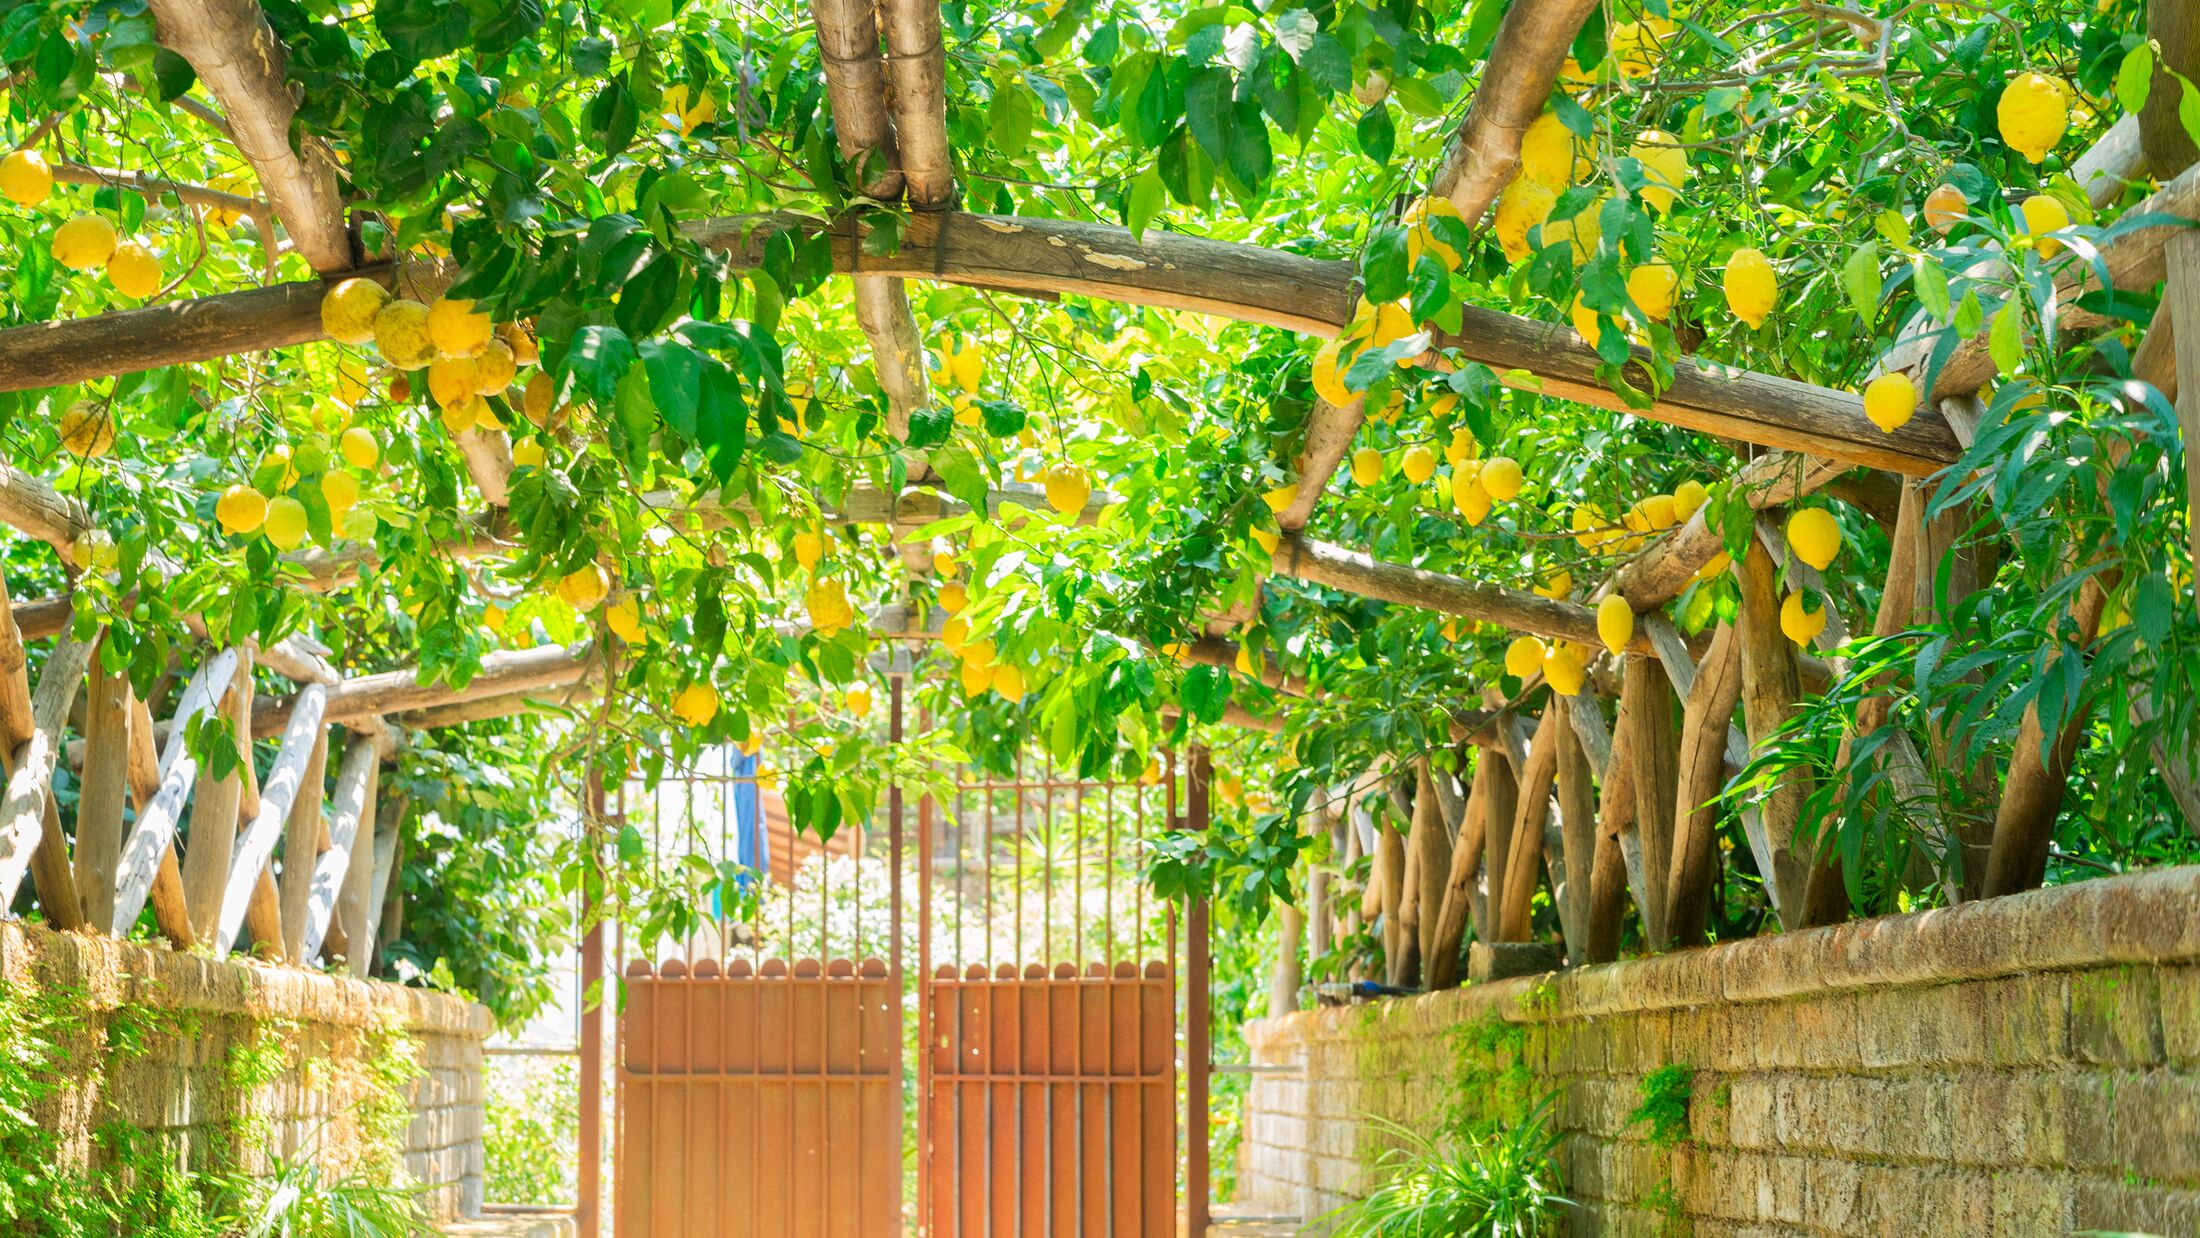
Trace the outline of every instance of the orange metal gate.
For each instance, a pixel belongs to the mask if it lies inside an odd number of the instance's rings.
[[[668,961],[655,971],[639,960],[628,968],[619,1081],[623,1102],[616,1156],[618,1238],[898,1238],[902,1233],[902,1062],[898,985],[885,961],[766,960],[756,967],[738,957],[728,963]]]
[[[925,1106],[929,1238],[1049,1238],[1059,1235],[1156,1238],[1175,1234],[1174,991],[1169,969],[1160,962],[1091,964],[1081,976],[1072,965],[985,968],[942,966],[928,982],[929,1068]]]

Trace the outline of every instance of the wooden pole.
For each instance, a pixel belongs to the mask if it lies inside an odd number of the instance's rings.
[[[1562,706],[1547,706],[1534,733],[1520,780],[1518,798],[1504,874],[1502,910],[1496,913],[1498,942],[1526,942],[1532,938],[1531,902],[1544,852],[1544,827],[1548,820],[1559,758],[1558,733],[1566,728]]]
[[[1212,1061],[1211,961],[1209,935],[1209,908],[1205,898],[1190,898],[1186,916],[1186,980],[1185,1085],[1186,1175],[1185,1214],[1189,1233],[1207,1234],[1210,1222],[1211,1178],[1209,1127]],[[1210,789],[1212,774],[1209,752],[1202,744],[1193,746],[1188,779],[1187,816],[1194,835],[1204,836],[1210,824]]]
[[[128,724],[133,697],[127,673],[108,673],[95,650],[90,669],[85,721],[86,759],[77,814],[75,855],[76,885],[86,922],[103,927],[111,922],[123,840],[123,813],[128,792],[129,737]]]
[[[1626,856],[1627,834],[1640,834],[1634,780],[1636,736],[1649,719],[1644,698],[1646,689],[1664,690],[1653,667],[1649,676],[1624,676],[1622,694],[1612,733],[1612,751],[1600,784],[1582,962],[1612,962],[1618,957],[1629,878]],[[1638,911],[1647,897],[1645,878],[1636,878]],[[1647,660],[1629,657],[1629,665]]]
[[[1570,718],[1567,726],[1560,728],[1554,737],[1557,749],[1556,784],[1562,843],[1562,866],[1566,882],[1563,904],[1569,912],[1561,921],[1569,931],[1566,942],[1569,958],[1579,963],[1587,959],[1592,882],[1598,834],[1596,792],[1589,757]],[[1562,697],[1567,715],[1598,708],[1593,699],[1586,697]]]
[[[255,812],[238,842],[221,899],[214,945],[216,958],[229,953],[245,921],[246,909],[273,856],[275,847],[298,799],[316,750],[325,754],[325,730],[321,719],[328,688],[312,683],[301,690]],[[271,938],[255,932],[255,938],[282,948],[284,936],[278,915]]]
[[[1715,799],[1725,780],[1724,766],[1728,732],[1740,694],[1740,642],[1730,624],[1719,624],[1710,651],[1698,667],[1686,704],[1680,738],[1676,820],[1666,898],[1669,940],[1663,944],[1697,945],[1707,928],[1711,888],[1717,860]]]
[[[349,925],[339,923],[339,905],[351,894],[354,869],[369,866],[356,858],[363,852],[371,857],[372,816],[378,783],[380,759],[372,739],[356,736],[348,744],[336,781],[327,828],[330,847],[315,860],[297,961],[308,965],[323,954],[323,946],[341,931],[349,945]],[[371,871],[360,881],[359,902],[364,903],[364,881],[371,878]],[[361,835],[369,838],[362,848]]]
[[[253,686],[248,658],[241,658],[221,699],[220,713],[234,728],[238,766],[212,781],[201,780],[193,800],[188,844],[184,852],[183,873],[186,901],[195,937],[211,941],[217,936],[244,785],[244,766],[253,760],[249,724]]]
[[[322,725],[301,774],[298,787],[283,829],[283,869],[279,893],[281,922],[283,927],[283,957],[304,964],[303,941],[313,876],[322,853],[329,847],[328,833],[323,811],[326,788],[329,729]]]
[[[67,717],[80,689],[92,651],[92,643],[67,636],[45,662],[32,702],[30,736],[12,748],[4,801],[0,799],[0,909],[10,905],[47,831],[52,798],[51,779]],[[81,908],[65,848],[48,853],[60,863],[41,867],[40,901],[56,924],[73,925],[80,923]]]
[[[1416,788],[1412,832],[1417,859],[1414,869],[1418,891],[1416,927],[1417,935],[1416,951],[1423,977],[1429,973],[1439,947],[1442,913],[1452,865],[1454,832],[1444,819],[1435,780],[1450,777],[1433,770],[1426,755],[1416,761]]]
[[[2192,562],[2200,565],[2200,382],[2179,385],[2175,406],[2180,429],[2188,491],[2188,536]],[[2200,238],[2181,234],[2167,244],[2167,260],[2169,276],[2164,308],[2175,311],[2187,323],[2200,323]],[[2189,368],[2200,374],[2200,337],[2200,331],[2187,331],[2174,350],[2177,373]]]
[[[1520,779],[1526,765],[1525,749],[1516,742],[1483,748],[1480,760],[1493,763],[1485,806],[1485,852],[1483,868],[1486,895],[1483,928],[1490,941],[1499,941],[1499,928],[1505,921],[1505,880],[1509,867],[1513,824],[1517,811]],[[1512,737],[1516,721],[1511,715],[1500,715],[1497,725],[1506,738]]]
[[[1737,629],[1740,658],[1742,707],[1752,756],[1777,744],[1776,733],[1798,709],[1802,691],[1793,646],[1780,624],[1781,598],[1772,557],[1761,538],[1752,537],[1738,574],[1740,601]],[[1804,804],[1810,793],[1810,779],[1798,770],[1785,771],[1760,806],[1773,857],[1773,871],[1764,876],[1779,887],[1777,905],[1792,911],[1796,921],[1783,927],[1797,929],[1839,922],[1847,913],[1847,901],[1838,874],[1814,880],[1815,870],[1831,866],[1818,858],[1832,856],[1831,821],[1810,839],[1799,839]],[[1814,906],[1808,901],[1814,894],[1823,901]]]
[[[1494,767],[1504,764],[1502,758],[1485,751],[1477,757],[1444,880],[1437,923],[1424,957],[1424,987],[1432,991],[1456,986],[1459,978],[1459,956],[1473,914],[1475,887],[1485,856],[1485,836]]]
[[[1389,812],[1375,811],[1373,815],[1377,841],[1374,872],[1383,927],[1386,984],[1402,987],[1408,983],[1413,951],[1404,928],[1405,874],[1408,856],[1405,835],[1391,822]]]
[[[577,1200],[576,1216],[580,1238],[597,1238],[600,1232],[603,1129],[604,1021],[610,1006],[605,965],[600,832],[606,827],[605,788],[602,769],[592,757],[589,769],[584,833],[587,861],[581,884],[581,915],[583,926],[579,981],[582,991],[579,1033],[579,1070]],[[590,995],[599,995],[591,1006]]]

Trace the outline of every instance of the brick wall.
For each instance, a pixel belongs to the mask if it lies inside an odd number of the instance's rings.
[[[114,1119],[170,1139],[193,1164],[204,1167],[231,1159],[246,1172],[265,1170],[270,1154],[314,1158],[340,1172],[353,1165],[362,1147],[359,1117],[363,1099],[378,1094],[370,1075],[393,1034],[413,1042],[420,1071],[404,1090],[412,1115],[402,1140],[403,1160],[432,1214],[440,1218],[477,1212],[482,1190],[482,1043],[492,1028],[487,1010],[451,996],[299,969],[203,957],[26,925],[0,924],[0,985],[55,997],[71,1028],[61,1041],[78,1084],[53,1095],[38,1120],[61,1135],[69,1158],[88,1168],[98,1164],[94,1131]],[[269,1148],[252,1147],[238,1135],[247,1129],[266,1133]],[[268,1080],[241,1094],[236,1080]]]
[[[1240,1158],[1240,1196],[1252,1210],[1315,1218],[1366,1189],[1368,1167],[1386,1143],[1370,1114],[1433,1131],[1447,1118],[1504,1111],[1504,1092],[1553,1090],[1572,1233],[2059,1234],[2080,1230],[2200,1234],[2200,867],[2092,881],[1950,909],[1759,939],[1392,1002],[1264,1019],[1246,1029],[1256,1062],[1304,1065],[1301,1073],[1254,1076]],[[1695,1069],[1686,1138],[1666,1148],[1630,1119],[1646,1074],[1673,1062]]]

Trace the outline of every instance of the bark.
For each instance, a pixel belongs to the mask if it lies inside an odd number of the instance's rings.
[[[316,683],[300,690],[268,779],[244,833],[238,838],[222,900],[214,944],[216,957],[227,955],[245,921],[246,909],[267,870],[285,824],[298,797],[313,753],[325,744],[322,720],[329,689]],[[255,928],[254,939],[280,947],[283,940],[279,915],[265,934]]]
[[[185,687],[159,763],[159,784],[150,801],[140,805],[138,821],[126,843],[117,888],[114,918],[108,929],[111,936],[126,937],[152,889],[156,875],[174,862],[171,849],[177,821],[198,774],[198,762],[184,741],[194,719],[213,710],[227,692],[241,660],[239,651],[232,649],[216,653]],[[189,930],[194,941],[199,938],[194,922]],[[150,725],[138,729],[150,740]],[[180,879],[173,892],[182,895]],[[187,904],[179,909],[188,914]]]
[[[153,737],[153,725],[148,704],[142,699],[132,700],[128,723],[126,771],[139,828],[148,821],[162,783],[159,755]],[[157,929],[176,949],[188,950],[195,944],[185,904],[179,864],[173,846],[164,838],[148,891]],[[116,890],[119,903],[123,874],[118,871]],[[146,896],[140,894],[141,907]]]
[[[329,729],[321,726],[300,778],[298,789],[284,826],[282,873],[279,893],[281,922],[283,926],[283,957],[297,963],[304,963],[302,948],[313,876],[319,857],[328,845],[327,826],[322,812],[325,794]]]
[[[1580,962],[1588,956],[1591,895],[1598,833],[1596,795],[1590,761],[1575,729],[1570,723],[1555,734],[1557,751],[1556,784],[1561,827],[1563,868],[1566,884],[1563,904],[1570,912],[1563,920],[1569,930],[1567,944],[1569,957]],[[1564,708],[1568,714],[1596,708],[1592,699],[1565,699]]]
[[[1796,712],[1802,693],[1793,644],[1780,627],[1781,600],[1771,554],[1760,538],[1752,538],[1739,572],[1740,610],[1738,619],[1743,713],[1752,757],[1776,744],[1777,730]],[[1794,922],[1784,925],[1791,930],[1838,922],[1847,911],[1845,899],[1833,901],[1843,891],[1839,879],[1813,881],[1817,870],[1828,866],[1816,858],[1830,854],[1829,839],[1822,834],[1800,839],[1804,804],[1811,791],[1809,778],[1797,770],[1783,772],[1759,806],[1774,862],[1766,878],[1777,886],[1776,904],[1793,912]],[[1824,901],[1814,907],[1808,902],[1814,890]]]
[[[48,166],[55,182],[101,187],[110,186],[129,189],[148,197],[173,196],[182,203],[240,215],[259,216],[266,214],[269,208],[264,202],[198,185],[174,181],[131,170],[108,168],[53,161]]]
[[[859,276],[854,279],[856,318],[871,346],[880,387],[888,399],[888,430],[896,442],[907,439],[910,417],[927,403],[924,351],[903,281],[887,277]],[[920,466],[913,471],[920,477],[929,471]]]
[[[417,671],[411,668],[360,677],[336,685],[327,695],[325,715],[331,724],[348,726],[362,719],[575,685],[590,675],[597,664],[593,645],[584,642],[569,646],[546,645],[527,650],[494,652],[483,659],[479,672],[463,689],[419,682]],[[264,699],[253,706],[250,731],[257,739],[281,734],[288,725],[298,697]]]
[[[1640,612],[1656,609],[1683,592],[1698,571],[1724,548],[1719,534],[1708,526],[1708,511],[1699,511],[1680,527],[1650,545],[1620,568],[1613,587]],[[1823,487],[1846,471],[1846,466],[1825,460],[1774,452],[1758,457],[1741,470],[1738,488],[1753,508],[1778,506]]]
[[[1650,676],[1630,681],[1623,692],[1613,728],[1611,756],[1601,781],[1601,794],[1597,804],[1583,963],[1613,962],[1618,956],[1629,882],[1625,857],[1625,832],[1636,828],[1634,777],[1633,772],[1636,735],[1645,720],[1642,685],[1663,690],[1653,667]],[[1630,687],[1636,692],[1633,700],[1626,694]],[[1630,666],[1644,659],[1629,659]]]
[[[183,875],[186,901],[195,937],[211,941],[217,934],[244,793],[245,771],[252,759],[249,734],[253,689],[248,659],[242,659],[217,707],[234,728],[241,766],[222,777],[201,781],[193,798],[189,840],[184,854]],[[187,733],[171,730],[171,745]]]
[[[1295,1012],[1298,1008],[1298,995],[1303,982],[1303,958],[1306,915],[1297,907],[1285,902],[1277,910],[1278,953],[1271,973],[1268,1003],[1268,1015],[1273,1016]]]
[[[133,696],[127,675],[106,672],[95,656],[91,664],[84,731],[87,753],[76,822],[75,881],[85,921],[103,927],[111,922],[123,840],[123,813],[128,792],[129,735],[127,730]]]
[[[1512,832],[1519,799],[1519,780],[1526,763],[1524,751],[1514,755],[1505,747],[1484,748],[1481,759],[1491,763],[1491,778],[1483,810],[1485,823],[1483,878],[1485,885],[1485,918],[1483,926],[1488,939],[1494,941],[1505,918],[1504,885],[1510,862]],[[1499,725],[1510,727],[1510,716],[1501,716]]]
[[[469,429],[457,436],[456,443],[468,474],[475,484],[484,504],[493,509],[506,508],[509,500],[509,481],[513,466],[511,459],[509,438],[503,430]]]
[[[2186,0],[2148,0],[2145,35],[2159,46],[2146,101],[2138,116],[2140,148],[2147,165],[2162,170],[2188,168],[2200,159],[2200,150],[2186,131],[2179,113],[2183,87],[2180,76],[2188,81],[2200,79],[2200,8]]]
[[[1386,983],[1395,986],[1408,985],[1414,961],[1409,950],[1410,937],[1404,930],[1403,911],[1407,854],[1404,837],[1389,822],[1386,815],[1377,813],[1375,825],[1377,837],[1376,867],[1379,908],[1384,924],[1383,934]]]
[[[1506,11],[1488,51],[1482,76],[1467,114],[1431,184],[1430,196],[1450,198],[1470,225],[1477,223],[1518,168],[1521,142],[1528,127],[1546,107],[1575,37],[1596,4],[1591,0],[1547,0],[1543,3],[1515,4]]]
[[[2192,390],[2180,390],[2174,401],[2180,429],[2188,491],[2188,533],[2192,562],[2200,565],[2200,383]],[[2200,322],[2200,239],[2187,235],[2171,241],[2169,252],[2170,275],[2163,309],[2176,311],[2189,322]],[[2200,341],[2189,341],[2175,348],[2176,370],[2191,368],[2200,369]],[[2185,5],[2193,14],[2200,14],[2200,5]],[[2187,27],[2200,21],[2200,17],[2186,17]],[[2165,6],[2158,0],[2152,7],[2157,13]],[[2200,31],[2190,36],[2200,44]]]
[[[1667,896],[1673,868],[1674,826],[1677,818],[1681,721],[1676,713],[1679,704],[1667,676],[1653,658],[1631,657],[1627,659],[1622,699],[1638,701],[1634,733],[1629,741],[1634,813],[1642,856],[1644,890],[1649,904],[1641,908],[1645,938],[1652,948],[1661,948],[1670,938]]]
[[[884,0],[886,46],[892,57],[888,70],[891,87],[889,94],[910,205],[922,211],[950,206],[954,196],[951,153],[945,126],[946,109],[942,26],[939,0]]]
[[[885,70],[874,6],[866,0],[811,0],[810,8],[816,28],[839,152],[865,196],[888,201],[900,197],[903,183],[894,135],[885,107]]]
[[[2090,715],[2090,701],[2080,701],[2050,744],[2035,703],[2027,706],[2015,738],[2003,794],[1996,816],[1983,889],[1988,897],[2034,889],[2042,882],[2067,778]],[[2107,596],[2097,576],[2083,583],[2070,611],[2080,650],[2090,649],[2098,632]]]
[[[1519,780],[1519,791],[1504,873],[1502,910],[1497,914],[1497,940],[1501,942],[1527,942],[1532,930],[1531,902],[1544,852],[1544,827],[1548,821],[1559,758],[1558,733],[1565,728],[1561,706],[1555,703],[1542,713]]]
[[[1707,926],[1711,890],[1717,862],[1716,807],[1711,803],[1724,783],[1727,735],[1740,693],[1740,643],[1730,625],[1720,624],[1709,653],[1699,665],[1686,703],[1680,741],[1676,817],[1666,901],[1668,944],[1699,944]]]
[[[348,747],[337,780],[328,827],[330,847],[315,862],[298,961],[310,966],[333,935],[332,924],[338,917],[340,901],[344,923],[338,926],[349,943],[353,915],[363,919],[371,876],[374,802],[380,761],[370,740],[356,739]]]
[[[1478,756],[1467,799],[1459,821],[1439,905],[1440,911],[1424,962],[1424,989],[1435,990],[1457,986],[1459,975],[1459,955],[1473,914],[1475,887],[1484,856],[1484,845],[1492,769],[1503,761],[1494,754],[1488,753]]]
[[[1323,492],[1339,465],[1351,451],[1354,437],[1364,421],[1364,403],[1358,398],[1345,405],[1335,405],[1318,397],[1309,416],[1297,463],[1299,491],[1293,503],[1276,516],[1278,527],[1286,533],[1294,533],[1304,528]]]
[[[1414,870],[1418,885],[1418,952],[1425,976],[1434,965],[1442,926],[1442,915],[1454,850],[1453,832],[1444,819],[1435,785],[1436,777],[1449,777],[1432,772],[1426,756],[1417,761],[1416,777],[1417,785],[1412,828],[1417,860]]]
[[[7,747],[5,796],[0,801],[0,910],[10,906],[44,839],[54,819],[51,782],[69,712],[81,690],[93,644],[66,637],[44,664],[32,702],[29,735]],[[81,908],[66,853],[65,838],[60,838],[39,868],[39,896],[49,918],[68,928],[81,922]]]

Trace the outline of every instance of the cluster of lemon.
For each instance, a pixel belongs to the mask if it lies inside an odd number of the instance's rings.
[[[990,690],[1013,702],[1021,700],[1027,688],[1023,669],[1000,658],[996,644],[990,639],[973,636],[970,623],[962,614],[970,602],[968,587],[961,578],[962,565],[949,550],[933,554],[930,569],[941,580],[936,599],[947,616],[941,631],[941,645],[958,658],[960,680],[966,694],[974,697]]]
[[[1539,672],[1554,691],[1567,696],[1579,695],[1585,685],[1589,650],[1577,642],[1562,640],[1547,642],[1535,636],[1518,636],[1508,644],[1504,656],[1504,668],[1509,675],[1523,680]]]
[[[836,576],[818,573],[826,554],[827,542],[823,530],[813,527],[796,531],[792,539],[793,553],[802,570],[813,577],[804,594],[812,630],[828,639],[856,625],[855,612],[847,596],[844,582]]]
[[[1591,550],[1614,544],[1621,553],[1632,553],[1639,550],[1656,534],[1686,522],[1708,501],[1708,489],[1700,482],[1692,479],[1677,486],[1671,494],[1652,494],[1637,500],[1616,521],[1599,505],[1587,502],[1574,507],[1569,518],[1570,530],[1579,546]]]
[[[1836,518],[1825,508],[1812,507],[1796,510],[1785,525],[1785,538],[1792,554],[1815,569],[1823,571],[1836,559],[1843,545],[1843,536]],[[1803,590],[1791,590],[1783,600],[1780,615],[1781,629],[1798,646],[1806,646],[1824,630],[1827,620],[1822,601],[1808,596]]]
[[[50,254],[58,264],[70,270],[85,272],[103,268],[115,290],[139,301],[154,296],[164,284],[164,272],[159,258],[150,248],[134,240],[121,240],[112,222],[100,214],[86,213],[71,218],[56,229],[50,243]],[[39,206],[50,196],[54,182],[50,167],[36,150],[16,150],[0,158],[0,195],[22,206]]]
[[[361,474],[371,475],[381,456],[380,442],[366,428],[354,426],[344,430],[336,442],[342,463],[326,459],[321,448],[309,446],[305,453],[307,470],[319,470],[318,478],[308,480],[290,446],[278,444],[263,455],[254,473],[276,491],[270,496],[255,484],[242,482],[229,485],[216,499],[215,516],[225,535],[236,537],[262,536],[279,550],[292,550],[303,544],[309,533],[308,511],[298,494],[305,485],[315,486],[326,508],[332,526],[341,531],[362,494]]]
[[[446,429],[454,435],[473,429],[492,431],[503,428],[486,397],[504,395],[517,379],[520,367],[536,364],[540,356],[532,334],[517,323],[499,327],[469,299],[443,297],[430,304],[395,296],[373,279],[351,278],[337,282],[324,297],[321,309],[322,326],[331,338],[350,345],[374,344],[385,363],[403,371],[424,371],[427,390]],[[516,404],[535,425],[546,426],[552,421],[556,390],[549,376],[538,370],[528,379]],[[515,464],[542,464],[541,444],[530,444],[531,451],[515,450]],[[409,398],[411,386],[401,377],[393,393]]]
[[[942,340],[939,349],[939,365],[931,371],[935,386],[947,391],[956,422],[965,426],[978,426],[983,418],[974,400],[981,388],[985,369],[986,352],[983,343],[973,338],[950,336]]]

